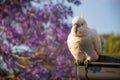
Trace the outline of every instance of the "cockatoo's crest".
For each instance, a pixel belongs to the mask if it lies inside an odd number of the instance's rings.
[[[84,13],[82,13],[81,18],[84,19]]]

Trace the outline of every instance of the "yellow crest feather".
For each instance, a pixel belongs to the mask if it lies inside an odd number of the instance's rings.
[[[84,18],[84,13],[82,13],[81,18],[85,19]]]

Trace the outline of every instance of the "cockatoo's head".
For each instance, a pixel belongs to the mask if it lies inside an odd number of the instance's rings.
[[[72,23],[72,33],[76,36],[80,37],[85,35],[87,31],[88,27],[87,29],[87,24],[85,20],[79,16],[76,16],[78,17],[73,18]]]

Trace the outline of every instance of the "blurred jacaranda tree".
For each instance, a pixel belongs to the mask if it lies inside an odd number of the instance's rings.
[[[67,45],[66,40],[71,26],[68,20],[69,17],[72,17],[73,13],[71,5],[79,5],[82,3],[78,0],[0,0],[0,65],[2,65],[0,68],[1,72],[0,73],[0,78],[5,80],[9,79],[18,80],[74,80],[76,76],[75,72],[76,72],[74,67],[73,66],[73,59],[67,48]],[[22,49],[21,49],[17,47],[22,46]]]

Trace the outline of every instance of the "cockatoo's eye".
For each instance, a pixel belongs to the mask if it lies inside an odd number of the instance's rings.
[[[83,23],[80,25],[83,26]]]

